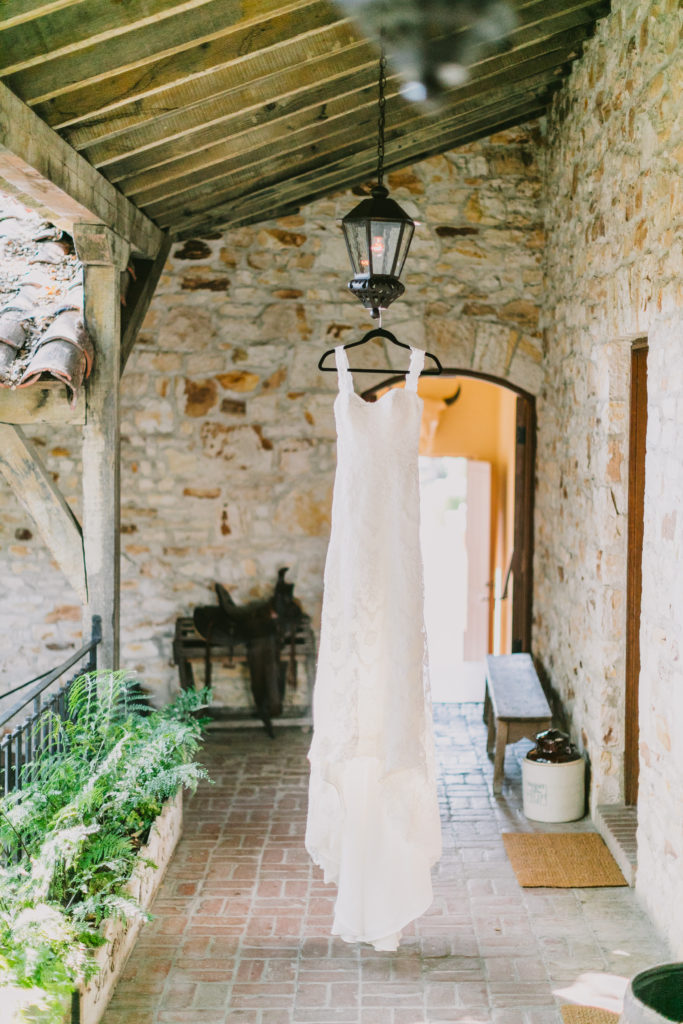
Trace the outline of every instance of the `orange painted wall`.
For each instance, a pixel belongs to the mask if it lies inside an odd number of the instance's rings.
[[[420,452],[424,455],[463,457],[491,462],[491,581],[497,568],[504,583],[513,548],[514,532],[515,432],[517,395],[510,390],[487,381],[470,378],[421,378],[418,391],[424,400],[424,406]],[[511,640],[512,586],[501,606],[501,653],[509,653]],[[494,612],[493,589],[491,587],[490,620],[490,644],[492,649]],[[443,401],[455,393],[459,387],[461,391],[456,401],[450,406]]]

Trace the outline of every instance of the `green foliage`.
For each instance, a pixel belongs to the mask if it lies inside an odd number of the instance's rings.
[[[41,990],[42,1004],[30,1011],[45,1024],[61,1021],[64,996],[92,975],[94,968],[89,950],[103,943],[101,923],[110,918],[128,919],[144,913],[125,891],[136,859],[165,800],[182,787],[194,788],[206,772],[194,759],[201,744],[202,723],[194,713],[210,699],[208,692],[183,692],[175,703],[160,710],[150,710],[136,683],[123,673],[100,673],[81,676],[71,687],[66,720],[52,717],[48,724],[50,741],[32,763],[24,768],[21,790],[0,800],[0,843],[5,867],[0,868],[0,985]]]

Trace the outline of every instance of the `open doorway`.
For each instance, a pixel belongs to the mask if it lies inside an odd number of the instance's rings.
[[[486,655],[530,651],[531,613],[535,412],[533,397],[495,378],[469,372],[447,371],[439,377],[421,377],[418,390],[424,402],[420,448],[422,542],[425,577],[425,614],[433,697],[434,701],[483,701]],[[392,386],[402,386],[402,378],[383,382],[365,394],[369,399]]]
[[[425,614],[433,697],[435,701],[482,701],[484,697],[486,654],[511,652],[511,586],[503,593],[514,549],[515,481],[517,395],[493,381],[469,377],[447,380],[426,378],[420,383],[424,404],[421,444],[421,462],[443,465],[460,464],[459,531],[443,543],[451,558],[440,557],[434,540],[429,485],[422,484],[423,552],[425,567]],[[445,648],[451,640],[451,658],[447,660]],[[460,546],[457,555],[453,553],[457,542]]]
[[[421,533],[425,591],[425,625],[427,636],[432,697],[435,702],[482,701],[484,694],[484,659],[489,650],[490,513],[491,463],[458,457],[422,456],[420,457]]]

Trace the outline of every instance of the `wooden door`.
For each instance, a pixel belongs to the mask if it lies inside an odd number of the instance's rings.
[[[464,661],[483,661],[489,650],[489,608],[491,589],[490,525],[491,521],[491,463],[482,461],[468,460],[466,492],[467,510],[465,534],[465,544],[467,555],[467,623],[464,635]]]
[[[516,416],[514,548],[512,562],[512,630],[511,653],[531,652],[532,595],[533,581],[533,525],[536,429],[535,404],[533,397],[520,395],[517,399]]]
[[[627,573],[626,669],[625,690],[625,740],[624,763],[625,802],[630,805],[636,804],[638,793],[639,751],[639,725],[640,623],[642,583],[642,561],[644,514],[646,434],[647,424],[647,341],[643,338],[633,345],[631,356],[631,375],[629,453]]]

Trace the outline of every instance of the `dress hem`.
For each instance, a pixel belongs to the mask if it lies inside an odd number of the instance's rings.
[[[398,948],[398,944],[404,928],[424,915],[434,901],[431,894],[429,900],[418,910],[411,911],[407,916],[401,918],[402,924],[384,929],[378,929],[378,933],[372,937],[368,935],[349,937],[343,933],[346,929],[335,925],[332,929],[332,934],[340,937],[344,941],[350,944],[357,943],[368,943],[374,945],[378,943],[384,943],[388,938],[396,936],[396,945],[393,950],[380,950],[384,951],[394,951]]]

